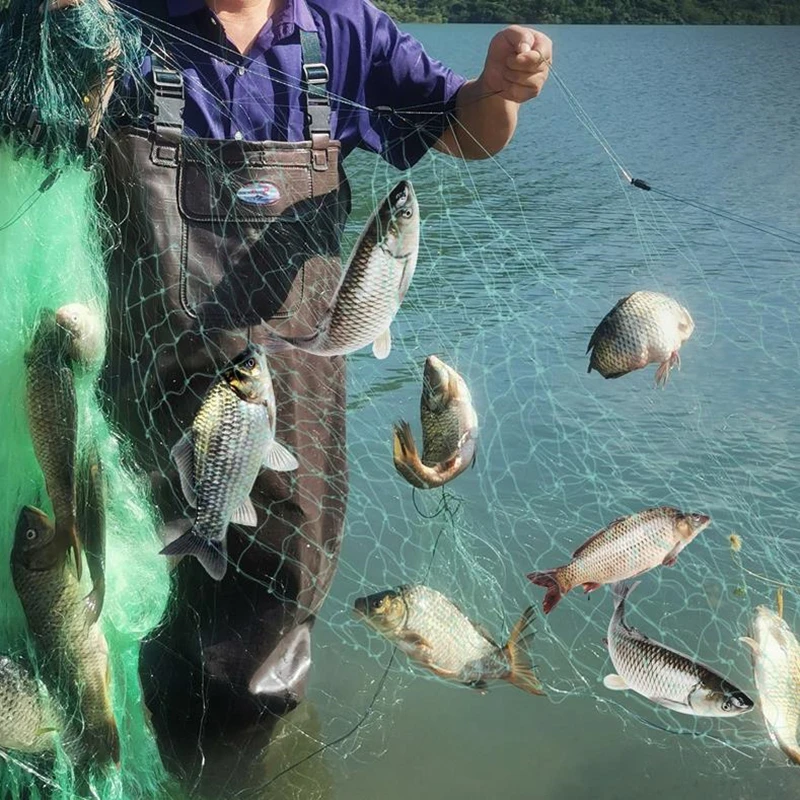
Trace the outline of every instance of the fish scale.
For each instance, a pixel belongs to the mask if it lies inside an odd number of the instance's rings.
[[[226,383],[220,382],[211,388],[192,426],[198,511],[195,525],[213,539],[221,539],[233,514],[247,499],[263,462],[264,454],[270,431],[267,406],[243,401]]]
[[[615,608],[609,625],[607,638],[608,652],[617,674],[608,676],[604,682],[608,689],[630,689],[655,703],[680,713],[709,717],[734,716],[750,711],[753,706],[752,700],[712,669],[686,655],[651,639],[636,629],[627,625],[625,619],[625,599],[634,587],[618,584],[613,589]]]
[[[67,563],[67,551],[54,535],[51,523],[41,511],[26,507],[20,515],[11,560],[13,582],[23,608],[28,625],[36,643],[44,675],[49,677],[67,711],[78,711],[83,722],[81,739],[87,750],[101,759],[118,759],[118,736],[109,693],[109,667],[107,643],[99,626],[91,621],[91,611],[86,601],[86,594]],[[48,554],[46,564],[34,563],[26,550],[30,530],[37,534],[39,552]]]
[[[7,657],[0,657],[0,748],[29,753],[41,753],[54,751],[56,741],[54,733],[63,727],[63,717],[40,683],[33,678],[27,670]]]
[[[764,606],[758,606],[752,626],[752,638],[747,637],[743,639],[752,649],[755,684],[759,693],[761,713],[773,744],[779,748],[795,763],[800,764],[800,746],[797,741],[797,729],[800,722],[800,644],[786,622],[772,610]]]
[[[404,595],[408,609],[405,628],[419,635],[431,645],[435,666],[443,670],[459,673],[470,663],[495,659],[494,668],[500,672],[508,672],[508,664],[495,656],[499,648],[495,643],[488,641],[485,635],[478,631],[472,622],[447,598],[439,592],[423,585],[409,588]]]
[[[588,371],[596,370],[606,378],[620,376],[651,363],[669,364],[684,342],[692,333],[694,324],[687,310],[670,297],[656,292],[638,291],[620,300],[595,329],[587,349],[591,354]]]

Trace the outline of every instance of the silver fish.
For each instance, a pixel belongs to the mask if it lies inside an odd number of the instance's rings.
[[[438,676],[485,691],[489,680],[505,680],[531,694],[544,694],[541,684],[534,674],[530,657],[526,651],[526,631],[532,621],[533,608],[527,609],[514,627],[505,645],[500,645],[481,627],[472,622],[442,593],[423,585],[408,585],[354,600],[354,611],[370,626],[399,647],[416,663]]]
[[[305,337],[283,337],[273,331],[275,338],[296,348],[318,355],[329,356],[350,354],[372,343],[374,355],[380,359],[388,357],[391,349],[390,327],[409,288],[417,263],[420,235],[420,216],[416,197],[411,182],[402,180],[389,194],[371,216],[354,248],[329,308],[312,335]]]
[[[547,615],[568,591],[582,584],[586,593],[596,590],[602,585],[618,582],[633,577],[660,565],[673,566],[679,554],[712,521],[708,515],[681,511],[675,507],[663,506],[648,509],[616,519],[607,526],[594,534],[575,551],[572,559],[568,564],[552,569],[531,573],[527,576],[530,581],[548,589],[542,607]]]
[[[412,485],[424,489],[444,485],[474,463],[478,430],[477,417],[467,385],[458,373],[433,354],[426,359],[421,398],[420,416],[423,435],[423,452],[420,458],[409,424],[402,420],[395,425],[393,445],[394,463],[397,470]]]
[[[800,764],[800,746],[797,740],[797,730],[800,719],[800,644],[781,615],[783,603],[780,599],[779,614],[764,606],[758,606],[751,627],[752,637],[742,637],[742,641],[751,648],[756,687],[759,693],[760,709],[771,740],[793,763]]]
[[[57,736],[63,725],[63,716],[42,683],[38,681],[23,667],[4,655],[0,660],[0,748],[35,754],[55,751]]]
[[[749,712],[753,707],[753,701],[743,692],[731,684],[715,671],[683,654],[651,639],[625,623],[625,599],[637,585],[616,584],[613,589],[615,609],[608,630],[608,651],[617,674],[605,676],[604,685],[611,690],[632,690],[654,703],[683,714],[706,717],[730,717]]]
[[[661,364],[656,373],[656,383],[662,385],[666,383],[672,366],[680,366],[679,348],[691,335],[694,329],[694,323],[688,311],[674,300],[666,295],[649,291],[637,291],[619,300],[612,310],[606,315],[594,331],[587,349],[591,354],[588,372],[595,370],[606,378],[616,378],[653,363]]]
[[[94,623],[94,611],[88,606],[78,581],[67,563],[67,546],[58,537],[52,523],[44,513],[32,507],[24,507],[19,515],[11,557],[12,577],[42,664],[43,674],[57,693],[65,709],[82,720],[80,739],[84,750],[98,760],[119,761],[119,738],[109,693],[110,675],[107,643],[99,626]]]
[[[192,528],[162,549],[161,553],[169,556],[194,555],[213,579],[221,580],[227,570],[226,535],[230,522],[253,527],[258,524],[256,511],[249,496],[259,472],[265,468],[288,472],[298,468],[297,459],[275,439],[276,401],[264,350],[260,345],[251,344],[232,363],[208,391],[189,430],[172,450],[172,458],[178,470],[186,501],[197,510]]]

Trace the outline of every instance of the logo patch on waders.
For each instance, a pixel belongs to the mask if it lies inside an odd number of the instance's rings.
[[[280,191],[276,185],[266,181],[256,181],[241,187],[236,193],[237,200],[250,205],[273,205],[279,201],[281,197]]]

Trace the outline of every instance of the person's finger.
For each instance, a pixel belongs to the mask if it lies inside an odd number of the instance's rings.
[[[546,62],[540,53],[535,49],[523,54],[517,54],[508,58],[505,65],[507,69],[525,73],[532,73],[544,66]]]
[[[532,49],[540,53],[543,59],[549,63],[551,63],[553,58],[553,44],[551,39],[546,35],[536,31],[534,43]]]
[[[506,28],[503,32],[504,39],[513,51],[519,53],[525,53],[529,51],[533,48],[535,41],[535,31],[529,28],[517,25],[513,25]]]
[[[507,82],[507,86],[502,93],[505,98],[518,102],[524,102],[537,96],[541,91],[547,78],[547,72],[540,72],[533,75],[522,76],[520,73],[508,73],[504,76]]]

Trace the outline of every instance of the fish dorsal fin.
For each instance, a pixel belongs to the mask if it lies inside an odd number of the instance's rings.
[[[267,446],[264,453],[263,467],[276,471],[293,471],[298,469],[299,464],[295,456],[284,446],[272,439]]]
[[[257,512],[250,497],[247,497],[243,504],[234,512],[231,518],[231,523],[251,527],[257,527]]]
[[[186,432],[172,449],[171,454],[172,459],[176,466],[179,475],[181,487],[185,498],[191,507],[196,508],[197,502],[195,487],[193,438],[191,432]]]
[[[391,333],[390,328],[388,328],[377,337],[373,343],[373,353],[376,359],[382,360],[388,357],[391,351]]]

